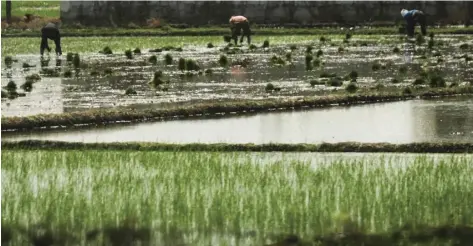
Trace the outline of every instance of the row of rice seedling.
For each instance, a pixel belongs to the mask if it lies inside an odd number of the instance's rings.
[[[168,232],[173,228],[181,231],[188,236],[186,240],[192,245],[202,245],[210,242],[201,238],[218,237],[228,243],[234,235],[254,234],[253,242],[261,243],[273,233],[293,233],[308,238],[342,230],[356,230],[370,233],[391,231],[407,223],[416,226],[423,224],[434,226],[452,223],[467,225],[473,223],[473,212],[470,202],[473,198],[473,182],[471,178],[473,159],[472,155],[396,156],[385,155],[355,156],[312,154],[299,159],[298,155],[245,153],[96,151],[21,151],[3,150],[2,158],[2,225],[24,225],[42,222],[47,223],[52,231],[61,229],[84,237],[89,230],[117,224],[132,217],[137,226],[149,228],[157,232]],[[20,240],[17,235],[12,237],[14,241]]]
[[[2,117],[2,123],[1,127],[2,131],[9,130],[26,130],[35,129],[39,127],[68,126],[86,126],[90,124],[112,124],[118,121],[150,121],[165,118],[173,118],[177,116],[184,118],[196,117],[198,115],[205,115],[228,114],[234,112],[240,113],[255,112],[265,112],[271,109],[284,110],[305,109],[313,107],[329,107],[335,104],[344,105],[353,105],[363,103],[369,103],[407,100],[415,98],[426,98],[464,94],[471,94],[473,91],[473,87],[439,88],[424,90],[395,91],[383,93],[371,93],[367,92],[355,94],[334,95],[319,97],[304,98],[303,100],[297,99],[288,99],[283,101],[270,99],[257,101],[196,103],[190,106],[184,106],[177,109],[158,109],[127,111],[111,109],[105,109],[91,110],[60,114],[50,114],[20,117]]]

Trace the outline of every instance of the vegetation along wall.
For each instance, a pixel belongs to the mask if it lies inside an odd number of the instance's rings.
[[[90,26],[117,26],[128,27],[149,25],[160,26],[164,23],[179,24],[194,26],[227,24],[230,15],[246,15],[252,23],[260,24],[311,25],[325,23],[349,24],[350,25],[359,24],[380,23],[393,24],[401,21],[400,8],[404,7],[409,9],[414,8],[421,9],[427,14],[430,24],[460,24],[470,22],[473,17],[473,1],[412,1],[368,2],[352,1],[342,2],[312,1],[181,1],[61,1],[61,19],[64,24],[80,24]]]

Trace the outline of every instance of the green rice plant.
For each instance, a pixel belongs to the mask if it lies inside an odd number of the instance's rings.
[[[40,64],[42,68],[50,66],[49,65],[50,60],[48,57],[47,59],[43,57],[41,57],[40,60]]]
[[[64,70],[63,77],[67,78],[71,78],[72,76],[72,71],[70,70],[66,70],[65,72]]]
[[[136,90],[131,87],[127,88],[125,91],[125,95],[137,95],[137,94]]]
[[[323,55],[323,51],[320,49],[319,49],[316,54],[316,57],[319,57]]]
[[[313,80],[309,80],[311,81],[309,82],[312,87],[314,87],[316,85],[325,85],[325,82],[320,80],[314,79]]]
[[[173,58],[171,54],[167,53],[164,57],[164,63],[167,65],[171,65],[173,62]]]
[[[186,70],[192,71],[192,70],[196,71],[200,70],[200,68],[196,61],[192,59],[187,59],[186,62]]]
[[[384,84],[380,83],[376,83],[375,87],[374,88],[374,89],[379,91],[380,90],[384,89],[386,86]]]
[[[325,43],[327,40],[327,38],[323,36],[321,36],[319,40],[321,43]]]
[[[429,35],[430,39],[433,39],[435,35],[433,32],[430,32]]]
[[[80,57],[78,53],[75,53],[73,59],[72,64],[73,62],[73,67],[74,65],[75,69],[79,69],[80,68],[80,64],[81,62]]]
[[[372,69],[373,71],[377,71],[381,68],[381,64],[378,62],[374,62],[376,63],[372,64]]]
[[[458,47],[462,50],[467,50],[469,47],[468,43],[463,43]]]
[[[405,95],[411,95],[413,92],[411,88],[412,87],[405,87],[402,92],[404,96]]]
[[[43,74],[44,77],[60,77],[60,74],[58,69],[48,68],[42,68],[41,72],[39,73]]]
[[[11,81],[8,82],[5,88],[6,88],[8,92],[12,92],[17,90],[17,86],[15,82],[11,80]]]
[[[141,52],[140,48],[135,48],[133,51],[134,54],[141,54]]]
[[[416,34],[416,38],[415,41],[417,45],[423,45],[421,44],[425,43],[425,39],[422,35],[418,34],[417,36]]]
[[[35,65],[31,65],[26,62],[23,62],[23,63],[22,67],[25,68],[35,67]]]
[[[310,65],[311,65],[312,61],[313,61],[313,57],[312,54],[308,53],[307,55],[306,53],[305,60],[306,67]]]
[[[393,53],[399,53],[400,51],[401,50],[397,47],[394,47],[393,49]]]
[[[268,83],[267,85],[266,83],[265,89],[267,92],[272,91],[276,88],[275,87],[272,83]]]
[[[413,83],[413,85],[421,85],[425,84],[425,80],[422,78],[416,78]]]
[[[157,56],[155,55],[153,55],[148,58],[148,62],[154,65],[156,65],[158,61],[157,60]]]
[[[205,70],[205,74],[208,75],[209,75],[213,74],[213,70],[210,68],[209,68]]]
[[[352,81],[356,81],[358,77],[358,72],[353,70],[348,74],[348,76],[351,80]]]
[[[11,66],[13,62],[13,58],[10,56],[6,56],[4,59],[5,64],[7,67],[11,67]]]
[[[1,98],[7,98],[9,95],[10,94],[6,91],[2,89],[1,92]]]
[[[163,73],[162,71],[156,71],[151,81],[149,81],[149,83],[153,88],[157,88],[163,84],[165,84],[164,83],[163,79],[162,81]]]
[[[345,34],[345,39],[347,40],[351,39],[352,35],[353,34],[349,32]]]
[[[168,51],[175,50],[175,47],[170,45],[166,46],[162,48],[164,51]]]
[[[27,75],[25,78],[26,81],[30,81],[33,82],[33,83],[41,80],[41,76],[39,74],[35,73],[36,74]]]
[[[345,49],[343,46],[339,46],[338,49],[339,54],[340,53],[346,50]]]
[[[403,74],[407,73],[407,66],[403,65],[399,68],[399,72]]]
[[[290,50],[293,51],[297,50],[297,45],[293,44],[291,45],[290,46]]]
[[[106,46],[106,48],[105,46],[101,52],[103,54],[110,55],[108,54],[113,54],[113,53],[112,49],[108,46]]]
[[[320,78],[329,78],[336,77],[338,76],[334,73],[329,73],[324,71],[320,74]]]
[[[392,78],[391,81],[391,83],[396,84],[398,84],[400,82],[399,79],[395,78]]]
[[[257,48],[257,46],[253,44],[252,43],[249,47],[250,50],[256,50]]]
[[[178,69],[182,71],[182,70],[186,70],[186,60],[183,58],[179,58],[178,63]]]
[[[28,80],[20,86],[20,88],[27,92],[31,92],[33,88],[33,82],[30,80]]]
[[[439,74],[431,74],[429,77],[429,83],[430,87],[434,88],[439,87],[446,87],[446,83],[444,78]]]
[[[174,50],[178,52],[182,52],[183,51],[182,47],[178,47],[174,49]]]
[[[70,52],[68,52],[66,56],[66,60],[68,63],[72,63],[73,62],[74,54]]]
[[[432,39],[431,38],[428,42],[428,49],[432,50],[434,46],[434,40]]]
[[[214,46],[210,41],[207,45],[207,48],[214,48]]]
[[[337,87],[339,87],[343,85],[343,80],[339,77],[331,77],[328,82],[327,84],[330,86]]]
[[[290,62],[292,59],[292,52],[288,52],[285,54],[286,60]]]
[[[255,245],[262,245],[268,234],[276,232],[296,234],[306,238],[333,233],[350,233],[344,220],[349,220],[359,233],[358,237],[366,238],[364,232],[371,234],[395,231],[402,225],[409,223],[413,227],[453,224],[467,225],[472,223],[471,198],[471,155],[438,155],[414,154],[410,155],[378,154],[353,155],[318,153],[305,154],[259,153],[234,153],[170,151],[64,150],[42,150],[38,151],[6,150],[2,149],[2,194],[10,199],[4,199],[2,212],[10,214],[3,218],[2,230],[8,225],[28,223],[30,231],[34,223],[45,219],[50,230],[58,232],[63,228],[75,234],[85,234],[89,237],[79,238],[81,245],[99,245],[91,242],[85,242],[85,238],[96,239],[103,233],[116,235],[123,240],[126,232],[147,235],[141,228],[148,228],[155,245],[208,245],[209,240],[219,238],[219,246],[232,243],[244,245],[249,238],[237,238],[241,233],[258,229],[259,233],[253,238]],[[196,236],[178,242],[180,232],[193,232]],[[13,237],[12,245],[20,245],[21,239]],[[41,180],[43,186],[35,187],[35,180]],[[164,244],[164,236],[175,239]],[[215,234],[205,234],[211,227]],[[129,229],[114,230],[110,226]],[[373,243],[369,245],[386,245],[386,243]],[[63,199],[66,191],[69,199]],[[23,218],[28,218],[29,222],[22,222]],[[37,206],[32,209],[31,201]],[[251,194],[241,193],[250,190]],[[450,217],[453,210],[456,216]]]
[[[356,83],[355,82],[351,82],[346,86],[345,90],[350,93],[355,93],[358,89],[358,87]]]
[[[98,71],[95,69],[94,69],[90,72],[90,76],[94,76],[92,77],[97,76],[99,75],[99,71]]]
[[[104,75],[105,75],[107,76],[112,75],[113,71],[112,69],[108,67],[109,68],[105,68],[104,71]]]
[[[322,63],[320,59],[317,58],[313,60],[312,65],[315,67],[319,67],[321,64]]]
[[[128,59],[133,59],[133,54],[131,50],[129,49],[125,51],[125,55],[127,58]]]
[[[227,66],[229,62],[227,56],[222,54],[223,55],[220,55],[219,61],[218,61],[220,65],[220,66],[225,67]]]
[[[269,44],[270,46],[269,40],[264,40],[262,47],[263,48],[269,48]]]
[[[309,45],[306,47],[306,53],[312,53],[313,47]]]
[[[273,65],[284,66],[286,63],[286,61],[279,56],[273,55],[270,60]]]
[[[149,52],[157,52],[158,53],[163,51],[163,49],[161,48],[158,48],[154,49],[150,49]]]

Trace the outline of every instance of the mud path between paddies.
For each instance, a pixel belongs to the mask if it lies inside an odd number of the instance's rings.
[[[84,130],[76,129],[41,131],[24,133],[2,132],[2,141],[16,141],[32,139],[91,143],[96,142],[152,142],[175,143],[253,143],[257,144],[278,143],[330,143],[343,142],[388,143],[441,142],[460,142],[473,143],[473,97],[468,97],[405,101],[348,107],[339,107],[328,109],[317,109],[294,112],[273,113],[236,117],[224,119],[188,120],[147,123],[141,123],[132,125],[99,127]]]
[[[90,54],[81,54],[81,59],[84,67],[77,78],[72,71],[72,78],[63,78],[64,72],[72,70],[63,57],[57,62],[53,57],[44,67],[58,69],[61,77],[43,77],[40,82],[34,83],[32,92],[27,92],[25,97],[20,97],[13,100],[2,99],[2,116],[23,116],[44,113],[59,113],[85,110],[93,108],[110,108],[120,106],[132,108],[154,108],[158,105],[207,101],[255,100],[273,98],[294,98],[305,96],[322,95],[336,91],[344,91],[344,86],[339,87],[327,84],[327,79],[320,79],[321,74],[335,74],[343,78],[352,71],[357,71],[358,75],[357,84],[362,87],[370,87],[377,91],[382,91],[411,84],[419,74],[428,67],[441,69],[448,83],[460,84],[472,80],[473,66],[458,57],[465,53],[459,48],[460,42],[470,42],[462,36],[444,36],[435,37],[437,44],[435,54],[422,55],[426,49],[425,44],[420,48],[412,44],[399,41],[398,36],[389,36],[376,39],[359,39],[355,36],[347,43],[342,43],[342,39],[335,39],[322,43],[318,40],[307,40],[300,42],[291,38],[284,44],[271,45],[268,49],[258,48],[252,51],[245,46],[236,51],[241,53],[227,54],[229,66],[223,67],[219,64],[220,55],[225,54],[223,42],[218,47],[208,48],[204,45],[196,46],[184,46],[182,53],[175,50],[151,53],[143,47],[141,55],[134,55],[133,59],[127,59],[121,50],[112,55]],[[37,55],[18,55],[12,69],[2,69],[2,87],[12,80],[20,86],[24,81],[24,76],[42,71],[41,63]],[[195,70],[191,75],[179,71],[177,61],[180,57],[195,60],[203,72],[200,76]],[[307,45],[312,45],[314,61],[319,48],[323,53],[319,58],[321,65],[307,72],[305,62]],[[157,70],[163,72],[163,81],[170,81],[160,89],[154,89],[148,84]],[[276,55],[287,63],[281,66],[272,63],[271,58]],[[173,65],[164,65],[165,54],[170,54],[173,58]],[[267,83],[272,84],[281,91],[266,92]],[[147,60],[153,55],[157,55],[157,64],[153,65]],[[136,95],[124,95],[128,87],[136,91]],[[24,62],[36,66],[28,69],[21,68]],[[400,53],[392,53],[395,47],[399,47]],[[343,52],[337,51],[341,45],[345,48]],[[111,75],[104,75],[107,69],[111,70]],[[286,58],[286,53],[291,53],[290,59]],[[380,67],[373,71],[373,65]],[[205,73],[210,68],[213,73]],[[291,52],[291,46],[296,49]],[[343,81],[345,86],[349,81]],[[399,72],[405,68],[406,72]],[[233,52],[231,47],[228,52]]]

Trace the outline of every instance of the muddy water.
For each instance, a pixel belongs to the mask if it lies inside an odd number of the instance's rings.
[[[473,142],[473,98],[469,97],[428,100],[418,100],[357,106],[292,112],[272,113],[222,119],[171,121],[121,126],[116,126],[86,130],[76,130],[30,133],[2,133],[2,141],[34,139],[84,142],[122,142],[131,141],[154,142],[187,143],[197,142],[208,143],[217,143],[221,142],[230,143],[310,143],[356,141],[361,142],[382,142],[401,143],[450,141]]]
[[[427,55],[428,59],[421,59],[419,53],[414,52],[416,48],[412,44],[400,42],[397,36],[388,36],[381,40],[358,40],[354,37],[350,44],[342,44],[340,40],[331,40],[337,44],[333,46],[329,43],[323,45],[316,41],[296,44],[297,49],[292,54],[292,65],[278,66],[271,64],[270,59],[274,54],[286,59],[285,54],[290,50],[289,45],[271,45],[269,50],[258,49],[250,52],[246,46],[241,49],[243,53],[228,55],[230,66],[222,69],[218,62],[224,43],[211,50],[205,47],[187,46],[182,52],[172,51],[164,51],[160,53],[150,53],[143,47],[143,54],[134,56],[132,60],[127,60],[122,53],[110,55],[92,54],[81,54],[81,59],[88,67],[81,70],[79,77],[65,78],[44,78],[39,82],[34,84],[34,89],[24,97],[12,100],[2,99],[2,114],[6,116],[69,112],[94,108],[107,108],[119,106],[134,107],[158,107],[162,104],[202,101],[275,98],[317,95],[329,92],[337,88],[323,85],[310,86],[309,81],[320,76],[323,71],[343,76],[353,70],[357,71],[359,75],[358,83],[362,86],[374,86],[377,82],[390,86],[393,77],[402,82],[396,86],[409,84],[414,80],[423,65],[428,64],[442,69],[448,82],[464,82],[473,79],[473,62],[467,63],[462,59],[453,58],[464,53],[457,47],[460,43],[471,42],[471,38],[465,40],[464,36],[437,36],[436,41],[445,43],[436,47],[444,61],[439,63],[438,57]],[[41,69],[40,58],[35,55],[18,55],[12,69],[8,69],[2,66],[2,86],[6,85],[10,79],[21,85],[24,81],[24,76],[34,73],[38,73]],[[214,69],[211,75],[195,75],[189,78],[177,69],[177,61],[180,57],[195,59],[203,69]],[[323,68],[315,68],[308,72],[305,68],[305,49],[308,44],[314,44],[314,54],[320,48],[324,53],[321,59],[324,63]],[[170,80],[168,91],[154,90],[147,84],[156,70],[164,71],[164,80]],[[265,86],[268,82],[282,88],[280,92],[266,93]],[[164,65],[164,55],[170,53],[174,59],[173,65],[168,66]],[[244,67],[231,65],[243,59],[249,59],[248,66]],[[376,62],[384,63],[385,67],[373,72],[372,66]],[[62,72],[69,70],[63,56],[59,68]],[[152,55],[157,55],[158,65],[152,65],[147,60]],[[136,90],[137,95],[128,96],[123,93],[130,87]],[[36,66],[26,71],[22,67],[23,61]],[[51,61],[45,67],[56,67],[56,58],[51,57]],[[407,65],[407,71],[404,75],[397,71],[403,65]],[[106,68],[111,68],[114,74],[107,76],[103,73]],[[400,47],[400,53],[392,53],[394,47]],[[345,51],[340,53],[337,48],[341,45],[345,47]],[[99,75],[91,75],[91,71],[97,71]],[[360,46],[364,41],[368,46]]]

